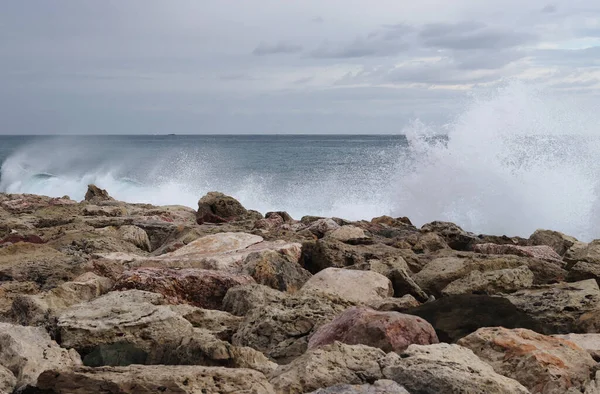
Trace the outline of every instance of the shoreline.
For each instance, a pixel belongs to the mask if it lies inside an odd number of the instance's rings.
[[[0,194],[0,340],[7,352],[0,349],[0,383],[0,392],[49,393],[97,393],[100,386],[108,388],[102,393],[196,393],[200,392],[315,393],[599,393],[600,327],[600,241],[585,243],[554,230],[537,230],[529,238],[473,234],[450,222],[430,222],[417,229],[408,218],[381,217],[357,221],[309,216],[297,220],[285,212],[262,213],[246,209],[236,199],[214,191],[201,197],[196,208],[129,203],[114,200],[107,191],[90,185],[83,202],[35,195]]]

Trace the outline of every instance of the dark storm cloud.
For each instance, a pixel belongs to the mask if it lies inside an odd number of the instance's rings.
[[[272,55],[281,54],[292,54],[301,52],[304,48],[300,45],[283,42],[273,44],[269,44],[262,42],[252,51],[253,55],[258,56]]]

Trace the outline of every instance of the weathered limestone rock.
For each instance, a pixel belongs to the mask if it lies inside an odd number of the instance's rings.
[[[85,201],[91,202],[95,203],[103,201],[110,201],[114,200],[108,193],[105,189],[102,189],[93,184],[90,184],[87,191],[85,195]]]
[[[375,272],[350,270],[335,268],[328,268],[321,271],[308,280],[300,290],[301,293],[320,293],[332,295],[342,298],[354,303],[366,303],[382,299],[393,296],[394,292],[391,281],[384,276]]]
[[[198,201],[198,207],[197,220],[198,224],[209,223],[221,223],[230,221],[241,217],[247,214],[248,212],[242,205],[241,203],[232,197],[218,192],[209,192]]]
[[[522,289],[531,287],[533,284],[534,275],[527,266],[521,266],[516,268],[512,268],[483,272],[476,270],[463,277],[452,282],[442,290],[442,295],[473,294],[483,294],[492,295],[502,293],[510,293]]]
[[[410,394],[407,390],[394,381],[382,379],[376,381],[372,384],[355,385],[343,384],[332,386],[327,388],[319,389],[309,394]]]
[[[4,367],[5,366],[0,365],[0,394],[9,394],[14,392],[12,391],[16,388],[17,382],[16,378],[11,371]]]
[[[68,370],[81,364],[81,360],[77,352],[59,347],[49,336],[43,328],[12,325],[5,323],[0,323],[0,365],[12,372],[16,380],[17,387],[35,383],[40,373],[48,369]]]
[[[474,252],[485,254],[496,254],[503,255],[505,254],[536,258],[553,262],[562,263],[562,257],[549,246],[544,245],[534,246],[522,246],[506,244],[502,245],[487,243],[485,244],[478,244],[473,247]]]
[[[551,247],[559,256],[564,256],[567,251],[575,244],[580,242],[575,238],[556,231],[537,229],[529,238],[529,243],[532,245],[545,245]]]
[[[421,227],[421,231],[425,233],[432,232],[436,233],[444,239],[448,246],[456,250],[470,250],[473,245],[479,242],[476,236],[465,231],[455,224],[453,223],[439,221],[436,221],[426,224]]]
[[[125,216],[129,213],[126,208],[122,206],[109,206],[87,205],[83,210],[83,215],[87,216],[91,216],[112,217],[110,218]]]
[[[232,343],[237,346],[248,346],[258,350],[281,363],[287,362],[303,354],[307,348],[309,335],[322,325],[330,321],[338,314],[353,304],[351,302],[325,294],[306,294],[299,292],[250,310],[233,338]]]
[[[358,227],[350,225],[345,225],[332,231],[326,235],[328,238],[337,240],[345,243],[352,244],[357,244],[372,243],[372,240],[370,236],[368,236],[364,230]]]
[[[564,334],[574,332],[580,332],[579,319],[585,314],[590,312],[596,314],[600,313],[600,290],[595,280],[587,280],[579,282],[540,286],[534,288],[521,290],[504,297],[523,312],[539,323],[541,331],[535,330],[544,334]]]
[[[263,285],[255,284],[234,287],[229,289],[223,300],[222,309],[237,316],[243,316],[253,309],[265,305],[275,302],[279,302],[285,298],[285,294]]]
[[[428,232],[423,234],[419,236],[417,241],[411,249],[417,253],[431,253],[440,250],[444,249],[448,249],[449,247],[445,241],[441,236],[436,233],[432,232]]]
[[[372,302],[367,305],[374,310],[391,312],[393,311],[403,313],[412,308],[417,307],[422,304],[411,295],[408,294],[400,298],[388,298],[381,300]]]
[[[496,372],[514,379],[518,381],[529,389],[531,393],[561,394],[572,388],[583,389],[591,379],[596,363],[587,352],[573,343],[563,339],[542,335],[529,330],[519,329],[510,330],[499,327],[493,328],[483,328],[460,340],[458,344],[470,349],[478,356],[493,367]]]
[[[330,218],[322,218],[306,224],[310,224],[308,228],[309,231],[319,238],[323,238],[327,234],[335,230],[340,228],[341,226],[332,219]]]
[[[31,295],[39,293],[39,285],[34,282],[25,282],[9,281],[0,283],[0,319],[4,319],[12,321],[16,318],[12,314],[12,306],[15,299],[21,296],[27,295]]]
[[[321,348],[309,351],[296,359],[288,365],[280,366],[272,376],[270,382],[279,393],[299,394],[339,384],[362,384],[382,378],[380,363],[385,357],[385,353],[381,350],[361,345],[347,345],[339,343],[335,343]]]
[[[592,357],[595,361],[600,361],[600,334],[593,333],[587,334],[578,334],[570,333],[572,334],[557,335],[553,335],[553,337],[560,338],[574,343],[580,347],[588,352]]]
[[[86,394],[96,392],[101,386],[103,394],[137,394],[174,393],[186,394],[209,393],[235,394],[240,393],[275,394],[274,390],[262,373],[248,369],[234,369],[218,367],[190,366],[166,366],[162,365],[152,366],[133,365],[125,367],[81,368],[71,371],[58,373],[53,370],[48,370],[39,377],[37,386],[41,389],[59,393]]]
[[[412,345],[400,355],[393,353],[389,353],[383,362],[384,366],[383,371],[384,378],[392,380],[402,384],[410,393],[433,394],[477,393],[496,394],[529,394],[528,390],[518,382],[495,372],[492,367],[481,360],[470,350],[457,345],[452,345],[443,343],[432,345]]]
[[[569,249],[565,254],[564,259],[572,263],[582,261],[590,263],[600,264],[600,240],[595,240],[587,244],[578,242],[573,245]]]
[[[600,263],[580,261],[573,265],[573,266],[569,271],[567,278],[569,282],[586,280],[587,279],[595,279],[598,283],[600,280]]]
[[[193,327],[202,329],[207,331],[214,335],[218,339],[230,342],[234,333],[237,331],[239,326],[244,318],[221,311],[197,308],[187,304],[171,305],[171,309],[191,323]]]
[[[138,268],[124,273],[114,286],[115,290],[124,290],[135,289],[159,293],[165,296],[168,301],[175,304],[182,303],[188,303],[198,307],[210,309],[220,309],[223,299],[229,288],[240,285],[249,284],[255,282],[250,276],[212,270],[196,269],[185,269],[177,270],[165,268]]]
[[[134,245],[140,249],[144,251],[148,252],[152,251],[151,243],[148,235],[146,231],[141,228],[137,226],[131,225],[124,225],[117,228],[115,227],[106,227],[96,230],[96,231],[121,239]]]
[[[301,267],[297,260],[293,261],[286,256],[274,251],[267,251],[260,253],[252,253],[245,258],[243,265],[242,272],[252,277],[257,283],[265,285],[277,290],[282,291],[294,292],[298,290],[309,280],[312,275],[308,271]]]
[[[381,349],[386,352],[394,351],[399,353],[412,344],[428,345],[439,342],[434,329],[431,325],[421,318],[396,312],[381,312],[365,307],[353,307],[344,311],[330,322],[322,326],[311,336],[308,346],[309,350],[327,345],[337,341],[351,345],[361,344]]]

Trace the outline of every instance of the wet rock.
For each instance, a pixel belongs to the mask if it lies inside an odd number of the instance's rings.
[[[412,308],[417,307],[422,304],[411,295],[408,294],[400,298],[388,298],[381,300],[372,302],[367,305],[374,310],[391,312],[392,311],[404,313],[406,311]]]
[[[581,348],[587,351],[594,360],[600,361],[600,334],[593,333],[587,334],[578,334],[570,333],[572,334],[557,335],[553,335],[554,337],[563,339],[574,343]]]
[[[68,370],[82,363],[76,351],[60,348],[49,336],[43,328],[12,325],[5,323],[0,323],[0,365],[11,371],[16,379],[16,386],[20,387],[29,384],[35,384],[39,374],[48,369],[55,369],[60,371]]]
[[[432,394],[476,393],[497,394],[529,394],[528,390],[518,382],[495,372],[492,367],[481,360],[470,350],[457,345],[444,344],[426,345],[412,345],[400,355],[393,353],[389,353],[383,363],[385,365],[383,372],[384,378],[389,379],[401,384],[411,393]]]
[[[544,334],[564,334],[574,332],[580,332],[579,321],[582,316],[587,313],[599,314],[600,310],[600,291],[595,280],[587,280],[579,282],[539,286],[534,288],[521,290],[504,297],[520,310],[538,322],[541,326],[541,331],[535,330]]]
[[[580,242],[575,238],[556,231],[549,230],[537,229],[529,238],[528,243],[532,245],[545,245],[551,247],[559,256],[564,256],[567,251],[571,247]]]
[[[514,292],[520,289],[532,287],[533,283],[534,275],[527,266],[520,266],[520,267],[483,272],[479,271],[472,271],[466,276],[452,282],[442,290],[442,295],[473,294],[481,294],[492,295],[502,293],[509,293]]]
[[[198,224],[209,223],[224,223],[246,215],[249,212],[243,207],[241,203],[232,197],[218,192],[209,192],[199,200],[198,205],[197,220]]]
[[[394,290],[389,279],[382,275],[371,271],[364,271],[350,270],[335,268],[328,268],[321,271],[308,280],[300,290],[303,294],[312,293],[319,293],[333,295],[347,300],[353,303],[365,303],[390,297],[394,294]]]
[[[337,341],[351,345],[361,344],[381,349],[386,352],[394,351],[399,353],[412,344],[419,344],[424,345],[438,343],[438,338],[432,326],[421,318],[396,312],[382,312],[364,307],[353,307],[344,311],[330,322],[320,327],[312,336],[309,341],[308,349],[314,349]]]
[[[257,284],[251,284],[247,285],[233,287],[228,290],[223,300],[222,309],[237,316],[243,316],[255,308],[257,308],[272,303],[281,301],[285,298],[285,294],[266,286]]]
[[[129,271],[125,271],[114,286],[114,290],[127,290],[134,289],[154,292],[164,295],[168,301],[174,304],[187,303],[198,307],[210,309],[219,309],[229,288],[255,282],[250,276],[211,270],[195,269],[185,269],[177,270],[165,268],[139,268]]]
[[[85,201],[91,202],[95,203],[103,201],[113,201],[114,199],[110,196],[106,190],[100,188],[93,184],[90,184],[85,195]]]
[[[519,329],[510,330],[499,327],[493,328],[483,328],[460,340],[458,344],[470,349],[478,356],[493,367],[496,372],[516,380],[528,388],[531,393],[560,394],[567,392],[571,388],[582,389],[589,382],[594,370],[596,363],[587,352],[573,343],[563,339],[542,335],[529,330]]]
[[[265,285],[277,290],[282,291],[294,292],[300,289],[312,276],[309,272],[301,267],[297,260],[293,261],[286,256],[274,251],[267,251],[260,253],[252,253],[245,258],[241,272],[252,277],[257,283]]]
[[[288,365],[280,366],[272,376],[270,380],[277,392],[295,394],[305,393],[316,389],[329,387],[338,384],[346,384],[357,385],[375,381],[382,378],[380,363],[386,355],[382,350],[360,345],[351,346],[339,343],[335,343],[321,348],[312,350],[301,356]]]
[[[337,385],[314,391],[310,394],[411,394],[405,389],[394,381],[382,379],[376,381],[372,384],[355,385],[343,384]]]
[[[519,309],[509,301],[503,298],[469,294],[445,297],[408,310],[404,313],[413,314],[422,318],[429,322],[435,329],[439,339],[443,342],[454,342],[482,327],[492,327],[501,326],[509,328],[526,328],[541,331],[540,323]]]
[[[432,232],[437,234],[442,237],[450,248],[457,250],[471,250],[472,246],[479,243],[477,237],[474,235],[465,231],[455,224],[448,222],[436,221],[426,224],[421,227],[421,231],[425,233]]]
[[[258,350],[280,363],[288,362],[303,354],[307,348],[309,335],[322,325],[330,321],[338,314],[353,304],[347,301],[324,294],[309,294],[295,293],[256,308],[251,309],[246,315],[244,320],[233,338],[232,343],[237,346],[248,346]]]
[[[50,390],[55,393],[95,393],[101,386],[104,394],[153,394],[162,392],[167,393],[193,394],[200,393],[215,393],[232,394],[241,393],[274,394],[275,392],[262,373],[248,369],[234,369],[218,367],[188,366],[152,366],[133,365],[124,367],[79,368],[73,371],[57,373],[53,370],[48,370],[39,377],[37,386],[43,390]]]
[[[485,244],[478,244],[473,247],[474,252],[485,254],[498,254],[502,255],[505,254],[536,258],[561,264],[562,258],[554,249],[546,245],[532,246],[502,245],[487,243]]]

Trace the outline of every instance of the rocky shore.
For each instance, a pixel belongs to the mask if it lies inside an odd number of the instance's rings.
[[[33,195],[0,194],[0,393],[42,394],[135,393],[332,393],[491,394],[537,393],[550,394],[600,394],[600,288],[600,240],[586,243],[552,230],[538,230],[528,238],[472,234],[449,222],[431,222],[417,229],[408,218],[377,217],[369,221],[352,222],[338,218],[304,217],[297,221],[285,212],[261,213],[247,209],[233,198],[213,191],[200,199],[198,211],[185,207],[126,203],[114,200],[107,192],[91,185],[83,202]]]

